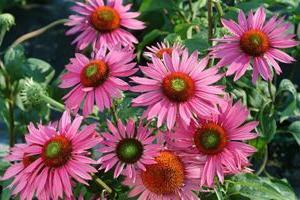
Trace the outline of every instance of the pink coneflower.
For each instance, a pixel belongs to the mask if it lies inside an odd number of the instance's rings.
[[[146,170],[145,165],[155,163],[154,158],[158,153],[160,149],[160,146],[156,144],[153,144],[155,137],[151,135],[151,131],[141,125],[140,123],[136,130],[134,121],[130,119],[125,127],[119,119],[117,128],[109,121],[107,123],[109,130],[112,134],[108,133],[109,132],[101,134],[105,140],[101,143],[104,146],[99,149],[99,151],[104,154],[99,160],[99,163],[101,163],[101,169],[105,169],[105,173],[106,172],[116,165],[114,173],[114,177],[116,178],[125,170],[123,174],[131,178],[135,179],[136,175],[136,169]]]
[[[91,174],[98,171],[90,165],[97,162],[88,157],[89,153],[88,150],[94,147],[101,141],[95,132],[96,125],[91,125],[87,126],[80,131],[78,130],[83,118],[78,115],[71,123],[71,118],[69,112],[64,112],[59,124],[58,128],[53,126],[44,126],[40,124],[37,129],[33,124],[28,125],[29,134],[26,135],[26,141],[29,146],[26,150],[26,155],[39,157],[35,161],[28,165],[24,171],[26,173],[32,172],[32,176],[28,177],[31,184],[31,191],[35,192],[36,196],[42,199],[51,199],[56,200],[60,198],[73,198],[72,185],[72,181],[73,179],[83,184],[88,185],[87,181],[92,179]],[[27,184],[26,180],[20,180],[26,184]]]
[[[172,55],[172,51],[175,50],[180,54],[181,54],[184,49],[183,45],[182,45],[179,43],[175,43],[172,45],[171,46],[168,42],[166,43],[160,42],[162,43],[157,43],[157,45],[155,46],[150,46],[146,48],[150,51],[146,51],[144,54],[147,58],[151,59],[153,56],[157,57],[161,59],[163,58],[163,54],[166,53],[170,55],[170,56]]]
[[[220,95],[224,93],[222,87],[212,85],[221,79],[222,75],[218,74],[218,69],[214,67],[205,70],[209,58],[207,57],[198,62],[198,52],[194,52],[190,57],[186,48],[180,57],[177,51],[173,51],[171,56],[165,53],[162,60],[156,57],[153,57],[153,63],[149,63],[147,67],[139,67],[147,77],[132,77],[132,80],[139,85],[131,87],[131,90],[135,92],[143,92],[145,93],[132,100],[134,106],[148,106],[148,107],[144,114],[149,119],[156,117],[158,118],[157,126],[160,127],[165,120],[169,129],[171,129],[174,125],[177,117],[188,125],[193,117],[193,114],[197,114],[201,116],[207,116],[213,111],[217,112],[216,103],[221,101]]]
[[[10,153],[5,159],[13,163],[12,164],[6,171],[3,177],[1,177],[1,180],[5,180],[13,178],[15,179],[12,182],[8,187],[12,190],[12,195],[17,196],[18,194],[21,200],[27,199],[28,200],[33,198],[34,192],[32,189],[31,184],[32,182],[30,178],[33,173],[32,172],[26,173],[24,173],[24,169],[32,163],[39,157],[35,156],[29,156],[29,155],[25,153],[28,146],[27,144],[16,144],[15,146],[11,148],[11,152]]]
[[[265,22],[266,15],[264,10],[261,6],[253,16],[253,11],[250,11],[247,19],[244,13],[240,10],[238,17],[238,24],[231,20],[222,19],[222,23],[232,34],[232,36],[226,36],[223,38],[215,40],[221,43],[213,47],[211,52],[214,57],[221,59],[217,65],[219,67],[228,65],[228,70],[226,75],[230,75],[235,74],[234,80],[238,80],[246,71],[250,64],[252,65],[253,69],[252,81],[255,83],[260,73],[264,80],[272,80],[272,72],[270,66],[273,66],[277,74],[281,74],[281,69],[277,62],[278,61],[285,63],[290,63],[295,60],[290,56],[278,49],[294,47],[300,43],[293,39],[294,34],[288,34],[287,31],[290,26],[288,23],[284,23],[283,18],[278,19],[274,15],[269,21]]]
[[[102,0],[88,0],[87,3],[76,2],[77,5],[71,9],[77,13],[77,15],[71,15],[68,22],[66,24],[67,26],[71,26],[72,28],[66,32],[67,35],[71,35],[80,32],[80,35],[72,43],[77,43],[77,47],[81,50],[85,48],[90,44],[95,48],[99,49],[104,46],[108,47],[112,47],[115,45],[120,44],[123,46],[131,46],[139,41],[129,32],[124,29],[139,30],[145,28],[144,23],[133,18],[139,17],[140,13],[136,12],[129,12],[131,4],[124,6],[122,4],[122,0],[109,0],[106,6]]]
[[[121,91],[129,89],[129,85],[118,77],[127,77],[135,73],[138,69],[134,69],[136,63],[130,62],[136,57],[133,53],[127,49],[118,50],[113,48],[109,53],[104,52],[100,50],[94,54],[91,60],[79,53],[75,54],[75,58],[70,59],[71,63],[66,66],[68,72],[61,77],[62,82],[58,87],[65,88],[73,87],[73,89],[64,97],[66,106],[70,109],[76,109],[80,107],[83,101],[84,102],[83,109],[83,115],[87,115],[92,112],[95,102],[101,112],[106,108],[110,108],[112,102],[112,98],[121,98]]]
[[[245,122],[249,114],[249,112],[246,107],[242,106],[241,102],[238,102],[233,105],[231,100],[226,107],[222,108],[219,115],[212,115],[210,119],[201,120],[197,121],[193,121],[188,129],[180,128],[176,129],[175,132],[167,135],[176,143],[169,143],[174,147],[185,151],[185,156],[197,163],[198,161],[203,163],[203,159],[206,158],[206,160],[201,178],[201,185],[213,186],[214,182],[214,177],[218,176],[219,180],[223,183],[225,173],[235,174],[243,171],[246,166],[250,166],[247,157],[251,155],[256,151],[254,147],[244,143],[241,141],[249,140],[257,137],[257,133],[251,132],[257,126],[258,122],[255,121],[246,123]]]
[[[199,199],[194,191],[200,190],[199,182],[201,171],[198,167],[195,167],[189,163],[186,162],[175,152],[167,150],[162,150],[159,154],[155,159],[157,163],[155,164],[147,165],[145,171],[139,171],[137,175],[137,179],[134,183],[128,178],[122,183],[133,188],[129,194],[130,198],[138,195],[140,200],[173,200],[177,199],[186,200],[197,200]]]

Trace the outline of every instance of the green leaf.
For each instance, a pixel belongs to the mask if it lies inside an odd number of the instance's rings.
[[[5,53],[4,58],[4,64],[6,68],[7,71],[13,80],[17,80],[23,77],[26,69],[26,59],[24,51],[24,48],[20,45],[17,46],[13,48],[9,48]]]
[[[182,39],[186,39],[187,37],[187,32],[194,26],[191,24],[185,23],[183,24],[179,24],[174,27],[174,32],[178,34]]]
[[[138,59],[140,59],[141,54],[143,50],[145,47],[146,46],[155,41],[155,39],[162,35],[167,34],[166,32],[163,32],[157,29],[155,29],[153,30],[144,36],[143,40],[140,42],[137,48],[138,49],[137,52],[138,56],[137,54]]]
[[[197,34],[194,35],[193,38],[185,40],[184,43],[184,45],[188,48],[190,53],[191,53],[196,50],[200,51],[200,53],[202,53],[206,52],[207,48],[209,48],[210,45],[208,44],[207,33],[204,31],[202,31]]]
[[[6,125],[8,125],[8,105],[6,101],[5,100],[7,99],[4,99],[0,98],[0,111],[1,109],[0,116],[0,121],[5,122]]]
[[[50,82],[53,78],[55,74],[55,72],[53,68],[52,68],[50,64],[42,60],[34,58],[29,58],[27,59],[27,63],[28,69],[26,75],[33,78],[34,81],[41,83],[49,84]]]
[[[234,99],[241,99],[243,104],[247,105],[247,95],[245,91],[243,89],[237,88],[238,89],[233,89],[233,91],[231,91],[231,93]]]
[[[262,135],[263,138],[268,142],[270,142],[273,138],[276,132],[277,127],[275,118],[274,113],[274,108],[272,102],[267,102],[261,109],[258,115],[259,123],[259,127],[258,127],[260,131],[259,131]]]
[[[254,139],[249,141],[249,144],[256,148],[257,150],[257,152],[261,152],[265,150],[267,144],[264,138],[260,137],[258,137]]]
[[[266,2],[262,0],[251,0],[253,1],[243,2],[238,4],[237,7],[244,11],[245,12],[247,12],[251,10],[252,8],[252,10],[256,10],[256,9],[261,6]]]
[[[262,109],[262,105],[263,107],[265,103],[270,101],[270,97],[268,88],[268,84],[264,81],[259,80],[256,84],[256,87],[250,87],[250,91],[248,96],[249,100],[249,104],[253,107],[258,109]],[[276,89],[273,85],[272,87],[272,93],[274,94],[276,90]],[[244,82],[247,84],[251,86],[252,84],[251,82]],[[252,79],[248,80],[250,81]]]
[[[278,112],[280,116],[280,121],[282,121],[287,117],[294,114],[295,111],[297,107],[297,93],[296,89],[294,85],[291,81],[287,79],[283,79],[280,84],[277,92],[276,95],[275,103],[276,109]]]
[[[138,107],[132,107],[131,105],[132,99],[135,97],[131,94],[133,93],[125,93],[125,97],[120,101],[118,103],[117,112],[119,117],[124,121],[128,120],[130,118],[135,119],[133,120],[137,121],[138,117],[142,115],[143,109]]]
[[[0,198],[2,200],[10,200],[11,194],[9,188],[6,187],[10,184],[11,184],[12,180],[8,180],[4,181],[0,181],[0,185],[2,188],[6,188],[2,190]]]
[[[177,6],[175,4],[173,1],[159,0],[161,1],[153,0],[143,0],[139,10],[141,12],[146,12],[158,10],[161,10],[165,9],[170,10]]]
[[[294,137],[299,145],[300,145],[300,121],[296,121],[291,124],[290,125],[288,128],[288,130]]]
[[[172,34],[168,34],[164,39],[164,42],[170,42],[168,43],[172,44],[176,42],[180,42],[181,44],[182,41],[180,36],[179,36],[175,33],[170,33]]]
[[[227,195],[236,194],[240,194],[247,197],[251,200],[288,200],[297,200],[296,196],[290,185],[284,180],[275,179],[271,179],[263,177],[259,177],[253,174],[241,174],[234,176],[229,180],[225,181],[230,183],[227,191]]]
[[[297,108],[300,109],[300,93],[298,93],[297,96]]]

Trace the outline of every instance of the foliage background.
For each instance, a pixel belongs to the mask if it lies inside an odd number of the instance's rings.
[[[246,77],[235,83],[230,79],[223,79],[223,84],[227,85],[227,91],[234,95],[236,99],[241,98],[251,111],[252,117],[260,121],[259,131],[262,137],[250,142],[259,149],[252,160],[253,167],[262,176],[258,177],[253,175],[232,177],[223,187],[218,188],[217,192],[205,194],[205,198],[218,199],[296,199],[292,191],[293,190],[300,195],[300,95],[298,85],[300,85],[300,70],[299,66],[300,54],[300,46],[287,51],[299,61],[289,65],[281,64],[284,74],[276,78],[272,87],[272,92],[276,99],[271,103],[267,83],[260,81],[254,87]],[[70,45],[73,38],[64,36],[66,29],[63,25],[57,26],[41,35],[25,42],[10,51],[5,51],[19,36],[44,26],[58,19],[67,18],[70,13],[69,7],[73,5],[73,1],[59,0],[0,0],[0,13],[10,13],[14,15],[16,24],[6,35],[0,50],[0,57],[11,71],[12,76],[19,85],[23,84],[22,80],[25,76],[33,76],[36,81],[43,83],[53,98],[59,101],[65,92],[57,88],[58,77],[74,53],[75,47]],[[147,23],[147,29],[136,33],[140,43],[137,47],[139,65],[146,62],[141,55],[145,47],[158,41],[179,41],[186,45],[190,51],[197,49],[203,55],[207,54],[207,49],[211,44],[209,40],[208,29],[207,0],[127,0],[133,4],[133,9],[142,12],[141,19]],[[283,15],[295,26],[290,31],[295,33],[299,41],[300,5],[299,0],[254,0],[248,1],[228,0],[220,2],[224,18],[236,19],[238,10],[241,9],[245,12],[263,5],[267,10],[268,17],[275,14]],[[19,90],[16,86],[16,99],[14,107],[14,123],[18,141],[21,142],[26,131],[26,125],[30,121],[57,119],[58,112],[51,112],[48,107],[42,107],[25,108],[18,96]],[[8,129],[9,118],[5,95],[0,100],[0,129],[1,155],[5,154],[9,144]],[[220,13],[213,1],[214,6],[212,19],[213,37],[220,37],[226,32],[220,25]],[[119,109],[119,116],[125,119],[139,111],[130,107],[130,97],[125,97]],[[1,199],[9,199],[9,191],[4,189],[1,193]],[[3,160],[0,165],[0,173],[8,166]],[[286,179],[291,184],[293,189],[285,181]],[[3,81],[0,74],[0,86]],[[3,187],[8,183],[1,183]],[[118,196],[118,199],[126,198]],[[38,60],[27,58],[38,58]],[[125,188],[120,188],[120,192]]]

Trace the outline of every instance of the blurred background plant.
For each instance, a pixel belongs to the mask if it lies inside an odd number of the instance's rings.
[[[0,156],[3,157],[8,152],[8,146],[23,140],[26,133],[26,125],[31,121],[37,122],[42,121],[46,123],[49,119],[55,119],[57,112],[61,110],[61,98],[66,92],[57,88],[58,78],[67,63],[74,52],[74,46],[70,45],[72,39],[64,35],[65,29],[62,25],[70,13],[70,7],[75,1],[59,0],[0,0],[0,7],[0,144]],[[212,199],[267,200],[271,199],[280,200],[297,200],[295,190],[300,197],[300,94],[298,86],[300,82],[299,74],[300,46],[287,50],[298,61],[288,65],[282,65],[283,73],[280,77],[275,77],[272,84],[259,80],[255,86],[251,83],[250,73],[235,83],[231,78],[224,78],[220,81],[226,86],[227,91],[233,95],[235,99],[242,99],[243,103],[251,110],[251,118],[261,121],[258,130],[260,137],[249,142],[259,150],[252,159],[254,174],[240,175],[226,178],[224,186],[219,186],[214,190],[198,194],[205,199]],[[207,0],[127,0],[132,3],[135,10],[139,10],[142,14],[140,18],[147,23],[147,27],[138,37],[140,42],[137,47],[137,58],[140,65],[146,62],[142,54],[146,46],[162,41],[173,43],[178,41],[188,47],[190,51],[199,50],[201,56],[205,55],[212,44],[211,38],[220,37],[227,33],[220,23],[220,17],[236,19],[239,10],[248,11],[263,5],[266,9],[268,16],[279,14],[284,16],[293,25],[290,32],[295,34],[299,41],[300,5],[299,0],[253,0],[249,1],[241,0],[229,0],[225,1]],[[130,107],[130,101],[133,96],[126,93],[122,99],[118,100],[117,113],[123,120],[135,116],[143,110]],[[127,199],[128,188],[122,186],[119,180],[113,180],[112,175],[99,172],[99,176],[115,189],[110,199]],[[77,185],[75,194],[83,193],[86,199],[90,199],[93,194],[100,194],[99,187],[92,185],[88,188]],[[96,120],[100,122],[101,128],[105,129],[104,119],[111,117],[108,111],[100,115],[95,112],[90,120]],[[6,188],[1,191],[1,199],[10,199],[10,193]],[[1,160],[0,165],[0,175],[10,164]],[[0,182],[3,188],[9,183]],[[215,64],[212,59],[211,65]]]

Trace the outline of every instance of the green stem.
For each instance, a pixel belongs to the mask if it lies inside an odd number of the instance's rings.
[[[12,48],[24,42],[25,41],[35,37],[42,34],[48,30],[58,25],[63,24],[68,21],[66,20],[68,19],[61,19],[56,21],[55,21],[42,28],[39,29],[31,32],[24,35],[23,35],[14,41],[10,47],[8,48]]]
[[[112,193],[112,189],[103,181],[98,177],[95,175],[94,176],[94,181],[100,186],[104,188],[107,192]]]
[[[192,0],[190,0],[188,1],[191,14],[192,18],[192,21],[195,17],[195,13],[193,9],[193,5]]]
[[[6,33],[6,30],[4,29],[3,28],[0,32],[0,48],[2,44],[2,43]]]
[[[8,109],[9,113],[8,111],[9,117],[9,132],[10,140],[9,138],[10,147],[13,147],[15,145],[16,141],[15,127],[14,122],[14,101],[11,95],[8,102]]]
[[[272,80],[269,80],[268,83],[268,89],[270,96],[270,98],[273,103],[275,102],[275,98],[272,92]]]
[[[8,106],[8,123],[9,141],[10,147],[12,147],[15,145],[16,141],[15,129],[14,118],[14,100],[13,89],[11,84],[10,77],[9,76],[5,76],[5,83],[7,92]]]
[[[264,157],[263,162],[259,169],[257,170],[256,175],[258,175],[259,176],[264,170],[267,164],[268,158],[268,147],[266,146],[264,153]]]
[[[212,0],[208,0],[207,2],[208,16],[208,42],[211,46],[212,44],[212,40],[211,40],[213,36],[213,26],[212,11]]]
[[[178,13],[186,23],[190,23],[188,19],[186,17],[182,11],[178,10]]]
[[[118,118],[115,105],[113,101],[112,103],[111,108],[111,113],[114,121],[117,126]]]
[[[219,16],[222,17],[224,16],[224,13],[221,5],[219,1],[216,1],[214,2],[218,13],[219,13]]]
[[[46,95],[41,94],[41,96],[45,102],[53,106],[55,107],[53,108],[57,108],[57,110],[62,112],[65,111],[65,106],[62,104],[58,102],[50,97]]]

